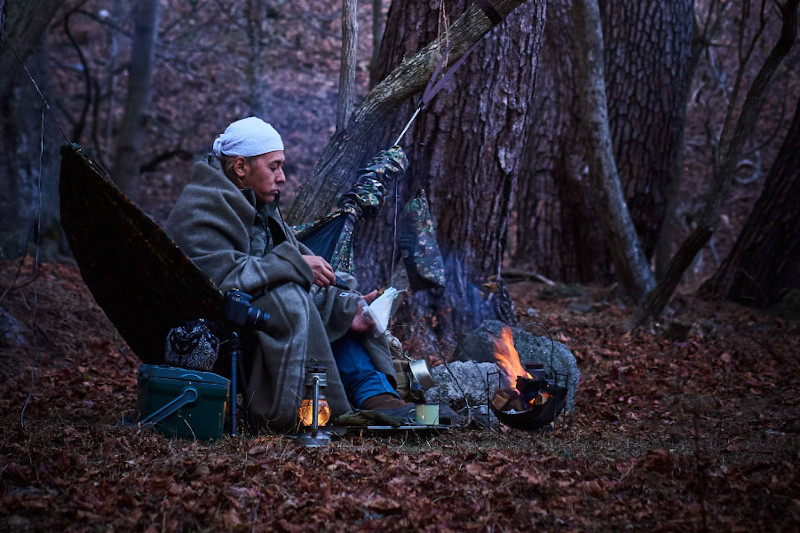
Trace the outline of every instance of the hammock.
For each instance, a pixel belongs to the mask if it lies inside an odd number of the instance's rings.
[[[62,148],[59,194],[62,226],[83,278],[95,299],[133,351],[146,364],[163,364],[166,337],[170,329],[198,317],[213,317],[219,314],[223,296],[210,279],[189,259],[154,221],[142,211],[112,183],[104,170],[93,162],[77,144],[64,144]]]
[[[355,225],[359,218],[357,214],[351,211],[342,210],[333,213],[315,222],[298,226],[292,228],[298,240],[310,248],[317,255],[322,257],[337,271],[352,273],[353,267],[353,233]]]

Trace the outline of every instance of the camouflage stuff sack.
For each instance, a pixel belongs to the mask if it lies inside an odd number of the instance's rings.
[[[406,205],[399,237],[401,254],[407,271],[410,285],[412,289],[424,289],[444,286],[445,282],[444,262],[439,248],[433,223],[425,191],[421,189]]]
[[[167,336],[164,362],[169,365],[184,368],[209,372],[213,367],[218,357],[220,346],[220,339],[213,334],[203,320],[191,320],[182,326],[171,329]]]

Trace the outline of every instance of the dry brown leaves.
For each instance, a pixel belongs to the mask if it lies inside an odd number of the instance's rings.
[[[797,530],[799,521],[797,368],[775,362],[796,357],[798,326],[743,308],[719,308],[703,315],[684,312],[680,319],[693,325],[685,342],[668,341],[658,332],[628,336],[620,327],[628,312],[596,291],[591,312],[570,309],[568,300],[537,299],[537,285],[521,284],[513,286],[518,308],[536,307],[543,322],[576,353],[583,375],[575,413],[543,433],[455,429],[435,436],[342,437],[323,449],[304,449],[285,436],[247,435],[210,444],[167,439],[152,433],[116,427],[116,423],[135,408],[137,362],[93,302],[74,266],[42,265],[36,285],[38,318],[32,323],[33,282],[10,292],[1,305],[27,324],[29,345],[20,349],[4,348],[0,410],[0,526],[7,530],[230,530],[301,531],[325,529],[454,531],[543,529],[592,530],[651,529],[657,531],[690,530]],[[13,282],[15,269],[7,265],[0,275],[3,290]],[[17,282],[32,273],[27,265]]]

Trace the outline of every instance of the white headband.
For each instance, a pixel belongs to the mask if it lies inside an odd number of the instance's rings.
[[[256,156],[271,152],[285,150],[281,138],[277,131],[269,124],[259,118],[252,116],[231,123],[226,129],[214,142],[213,147],[214,154],[218,157],[222,155],[242,156],[247,157]]]

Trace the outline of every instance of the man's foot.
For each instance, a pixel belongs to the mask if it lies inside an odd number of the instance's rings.
[[[411,409],[415,407],[415,404],[406,402],[390,393],[383,393],[368,398],[364,400],[359,408],[363,410],[391,410],[404,408],[407,409]]]

